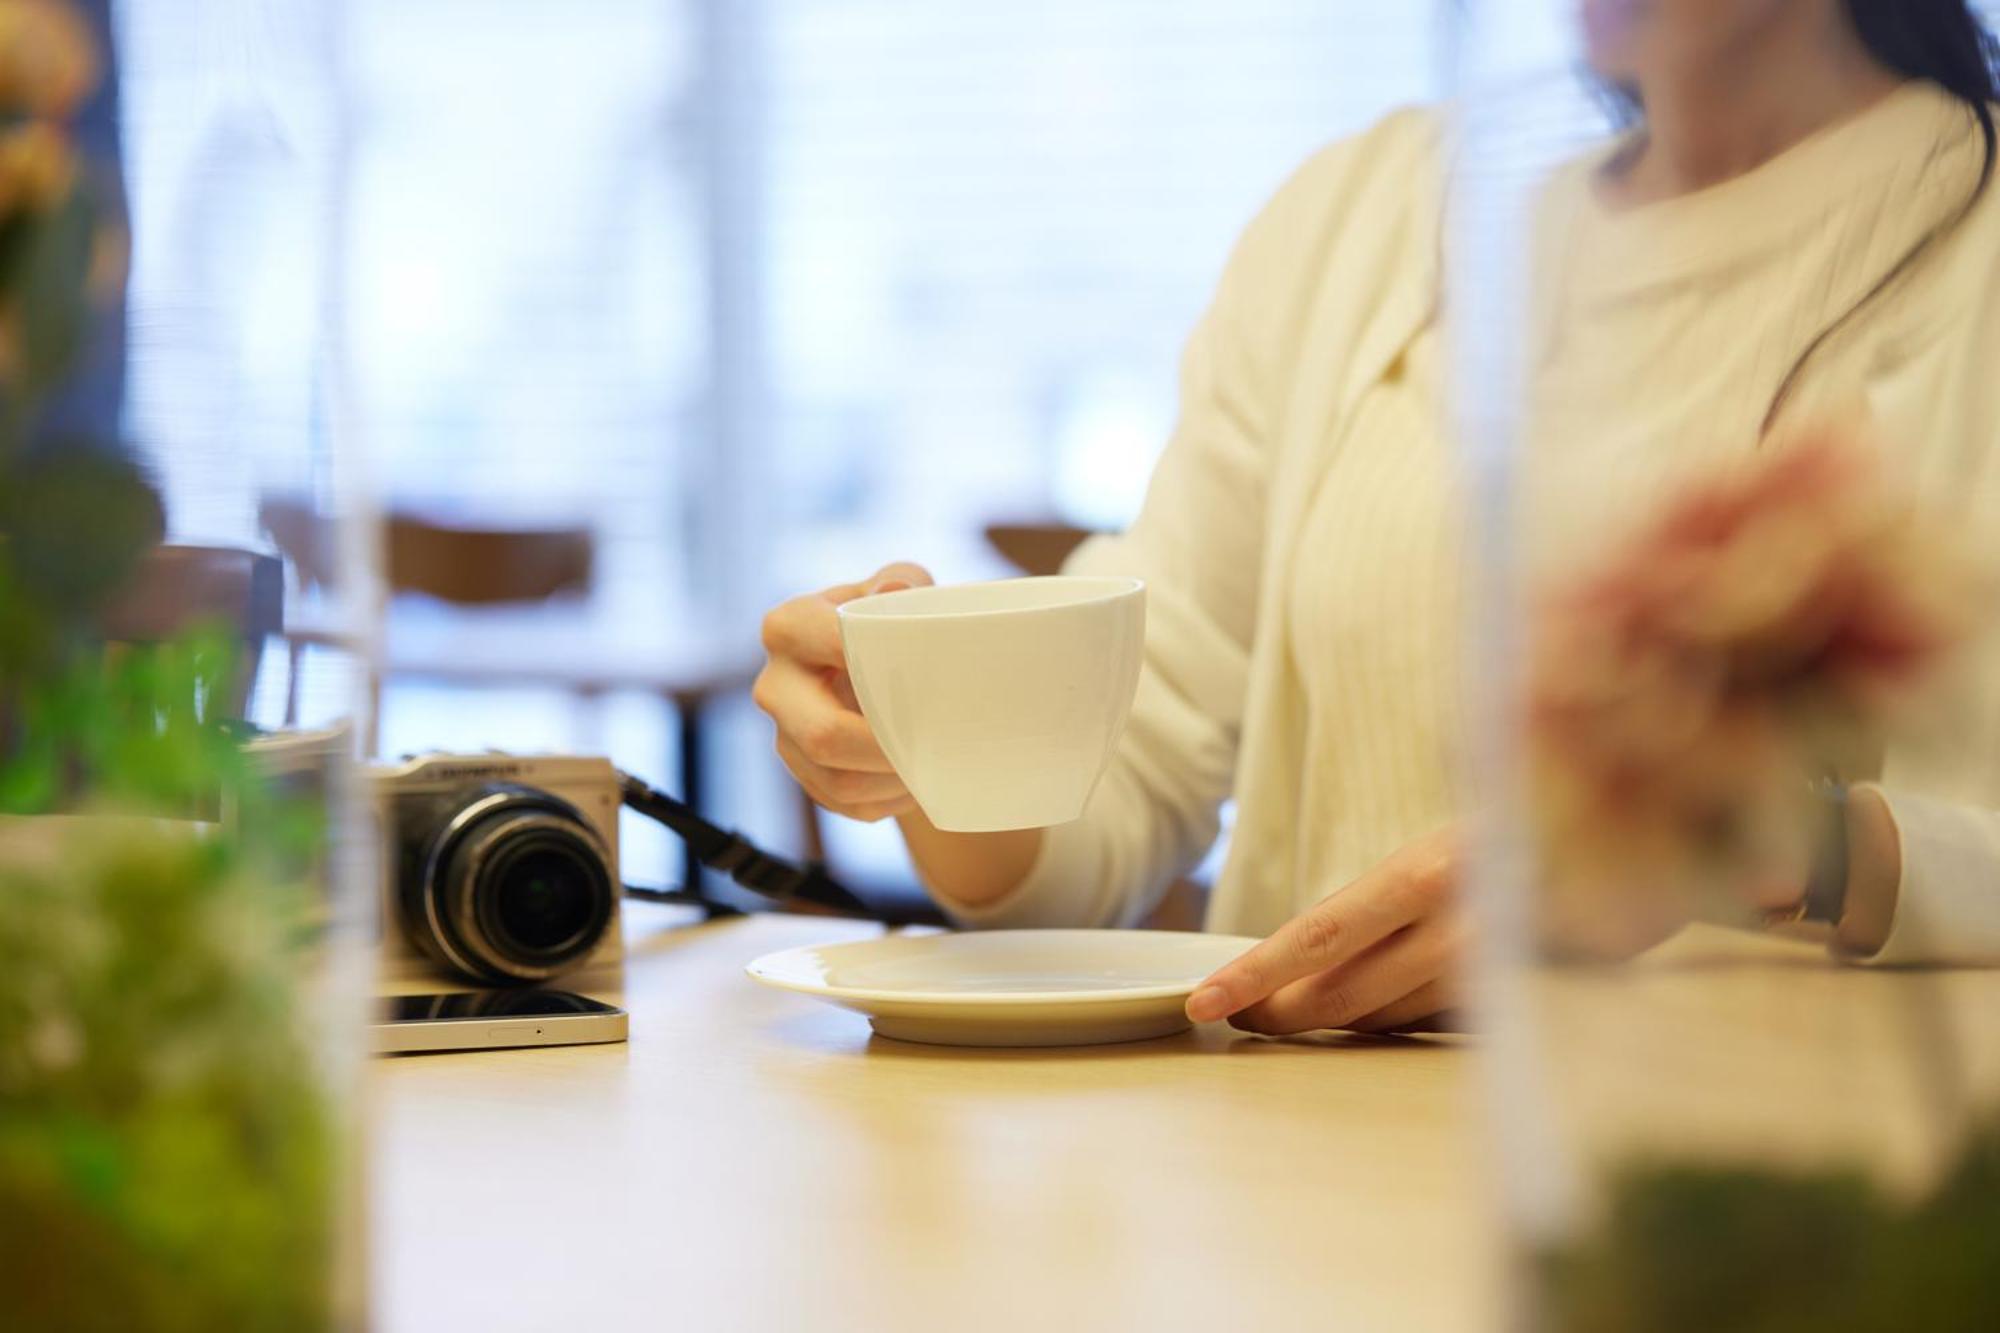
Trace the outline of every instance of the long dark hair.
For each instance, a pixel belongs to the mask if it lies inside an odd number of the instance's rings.
[[[1763,417],[1760,435],[1769,431],[1810,359],[1832,337],[1921,259],[1938,241],[1955,230],[1982,200],[1995,172],[1996,150],[2000,146],[1991,105],[2000,100],[2000,45],[1980,14],[1965,0],[1842,0],[1843,9],[1863,44],[1875,60],[1903,77],[1930,81],[1963,103],[1980,128],[1984,150],[1981,174],[1963,206],[1924,237],[1851,306],[1812,336],[1783,377]],[[1607,88],[1613,120],[1628,125],[1643,113],[1634,89],[1628,87]]]
[[[1843,7],[1865,46],[1876,60],[1901,75],[1934,83],[1964,103],[1977,123],[1984,141],[1981,173],[1963,205],[1922,238],[1848,308],[1810,339],[1785,373],[1768,405],[1760,426],[1760,437],[1769,433],[1811,359],[1820,348],[1908,272],[1941,240],[1957,230],[1983,198],[1995,172],[1996,131],[1991,104],[2000,98],[2000,46],[1983,20],[1965,0],[1843,0]]]
[[[1990,104],[2000,100],[2000,47],[1981,16],[1964,0],[1843,0],[1843,8],[1863,43],[1878,62],[1907,77],[1928,80],[1965,102],[1979,123],[1985,144],[1985,166],[1981,182],[1982,191],[1995,166],[1996,132]]]

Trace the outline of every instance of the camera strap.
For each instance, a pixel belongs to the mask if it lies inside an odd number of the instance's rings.
[[[707,821],[685,803],[620,770],[618,774],[623,805],[669,829],[686,842],[698,861],[744,888],[779,903],[802,902],[829,908],[844,914],[879,919],[884,915],[872,909],[816,863],[802,866],[761,850],[742,836]],[[697,885],[689,885],[680,894],[644,894],[648,897],[667,897],[677,901],[705,903]]]

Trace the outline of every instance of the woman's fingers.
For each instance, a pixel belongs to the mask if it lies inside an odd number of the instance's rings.
[[[893,562],[865,581],[840,585],[785,601],[766,615],[762,623],[762,643],[772,660],[787,658],[809,666],[845,670],[845,660],[839,626],[837,606],[865,595],[933,584],[925,568],[909,562]]]
[[[772,663],[787,661],[820,668],[846,669],[834,594],[845,589],[831,589],[824,593],[817,593],[791,599],[768,612],[762,622],[762,643]],[[856,592],[841,600],[849,600],[860,593]]]
[[[1445,1032],[1458,1030],[1460,1025],[1457,1011],[1461,1000],[1456,982],[1448,975],[1434,980],[1392,1004],[1347,1025],[1351,1030],[1374,1033],[1403,1032]]]
[[[933,586],[933,579],[929,572],[921,566],[911,562],[898,561],[886,565],[862,585],[864,595],[908,588]]]
[[[783,659],[773,659],[760,673],[752,689],[754,703],[775,720],[779,733],[805,759],[822,768],[874,774],[893,774],[894,770],[862,715],[844,706],[823,675]]]
[[[777,752],[797,781],[817,803],[837,813],[871,822],[887,815],[904,813],[914,805],[906,787],[894,774],[882,774],[828,768],[803,755],[789,739],[781,735],[777,745]]]
[[[777,751],[790,772],[813,800],[834,812],[869,822],[912,810],[914,803],[860,714],[841,705],[825,676],[787,659],[772,659],[753,685],[753,698],[777,722]]]
[[[1347,963],[1396,932],[1427,915],[1446,901],[1455,878],[1457,840],[1447,832],[1413,843],[1285,925],[1280,930],[1207,978],[1188,1000],[1187,1013],[1194,1022],[1224,1019],[1266,999],[1287,985]]]
[[[908,812],[916,807],[859,710],[846,670],[838,607],[863,595],[931,584],[930,574],[920,566],[901,561],[885,566],[868,580],[837,586],[785,602],[764,616],[761,635],[768,658],[752,689],[753,700],[777,725],[779,754],[798,782],[816,802],[835,812],[868,822]]]
[[[1322,1029],[1356,1027],[1382,1016],[1399,1016],[1411,999],[1437,984],[1453,967],[1460,945],[1457,923],[1451,913],[1438,913],[1398,931],[1345,964],[1301,978],[1231,1016],[1231,1024],[1248,1031],[1279,1035]],[[1441,1003],[1411,1017],[1423,1017],[1445,1006]]]

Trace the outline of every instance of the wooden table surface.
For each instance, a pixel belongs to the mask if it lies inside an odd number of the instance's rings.
[[[660,908],[630,913],[624,1003],[632,1014],[630,1045],[402,1057],[374,1063],[373,1279],[382,1330],[743,1329],[900,1330],[1473,1327],[1490,1304],[1469,1065],[1454,1039],[1319,1038],[1279,1044],[1215,1028],[1142,1044],[1068,1050],[957,1050],[874,1039],[862,1017],[749,982],[742,966],[771,949],[871,934],[878,928],[826,919],[763,916],[687,928]]]
[[[772,949],[873,933],[874,927],[823,919],[769,916],[690,927],[669,908],[632,911],[623,1001],[632,1014],[630,1045],[396,1058],[374,1063],[373,1277],[379,1328],[413,1333],[455,1329],[900,1330],[1472,1329],[1498,1326],[1501,1264],[1482,1085],[1471,1039],[1249,1038],[1220,1027],[1130,1046],[1038,1051],[936,1049],[873,1038],[861,1017],[750,983],[742,965]],[[1563,972],[1537,984],[1560,1109],[1622,1139],[1774,1151],[1803,1161],[1858,1150],[1898,1177],[1917,1180],[1936,1155],[1937,1063],[1910,1058],[1912,1017],[1949,1012],[1966,1087],[1987,1097],[2000,1088],[2000,972],[1886,973],[1839,967],[1800,945],[1701,933],[1638,967]]]

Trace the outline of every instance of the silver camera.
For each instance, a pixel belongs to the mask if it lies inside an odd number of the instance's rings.
[[[481,984],[532,984],[620,957],[617,823],[621,802],[618,774],[604,758],[435,754],[415,757],[370,773],[389,863],[382,878],[385,947],[391,972],[420,960]]]

